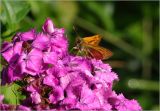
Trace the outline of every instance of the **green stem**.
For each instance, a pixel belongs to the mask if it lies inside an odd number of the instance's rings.
[[[143,56],[144,56],[142,60],[142,68],[143,66],[142,70],[142,74],[143,78],[149,79],[151,75],[152,62],[149,57],[151,55],[152,51],[152,34],[151,36],[152,32],[152,21],[147,17],[148,18],[144,18],[143,23],[143,34],[142,39],[143,43],[142,52]]]
[[[144,90],[153,91],[159,91],[159,82],[148,80],[134,79],[130,79],[128,82],[128,87],[134,89]]]

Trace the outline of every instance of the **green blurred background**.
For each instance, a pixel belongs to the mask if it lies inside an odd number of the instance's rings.
[[[47,17],[50,17],[54,22],[57,27],[63,27],[66,29],[66,33],[70,43],[70,48],[73,47],[76,36],[73,26],[76,28],[80,36],[84,37],[87,36],[91,36],[95,34],[99,34],[103,36],[103,39],[100,45],[109,49],[111,49],[114,54],[111,58],[103,62],[109,63],[112,67],[114,71],[119,75],[120,81],[115,84],[114,89],[119,93],[123,92],[126,98],[132,99],[134,98],[138,100],[142,107],[146,110],[159,110],[159,2],[157,1],[150,2],[140,1],[127,1],[123,2],[113,1],[115,2],[107,1],[103,1],[99,2],[95,1],[45,1],[38,1],[30,0],[26,1],[6,0],[2,0],[0,5],[0,9],[1,35],[1,42],[6,41],[4,40],[10,41],[12,37],[16,32],[21,31],[26,31],[31,28],[35,28],[39,31],[41,31],[41,27]],[[8,92],[9,88],[5,89],[8,94],[7,98],[10,98],[11,94],[12,93]]]

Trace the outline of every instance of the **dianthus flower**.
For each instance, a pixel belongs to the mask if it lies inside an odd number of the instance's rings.
[[[11,43],[9,42],[3,42],[2,47],[1,54],[8,64],[3,68],[2,73],[2,79],[1,84],[4,85],[19,82],[26,83],[21,85],[21,89],[24,93],[26,97],[19,105],[4,104],[3,101],[4,96],[0,94],[0,106],[2,110],[24,110],[28,111],[33,110],[117,110],[121,111],[128,110],[134,111],[135,110],[142,110],[139,104],[136,100],[129,100],[124,97],[123,94],[116,94],[116,92],[112,90],[113,84],[114,81],[118,81],[118,75],[113,71],[109,64],[105,64],[100,60],[93,59],[75,55],[71,55],[68,51],[68,41],[63,28],[56,28],[52,21],[48,18],[42,27],[43,32],[36,32],[35,28],[27,32],[20,32],[15,35]]]

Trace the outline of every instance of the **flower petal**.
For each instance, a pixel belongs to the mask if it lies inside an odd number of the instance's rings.
[[[44,24],[42,28],[44,32],[49,33],[47,34],[51,34],[55,31],[53,22],[51,22],[53,21],[49,18],[48,17]]]
[[[44,50],[48,48],[50,41],[49,43],[49,38],[46,34],[42,33],[38,33],[36,39],[33,41],[32,46],[35,48],[37,48],[41,50]]]
[[[63,100],[64,99],[64,95],[63,90],[61,87],[57,86],[58,87],[55,87],[49,97],[50,102],[54,104],[58,102],[59,100]]]
[[[25,69],[27,72],[25,73],[30,72],[32,72],[29,74],[34,75],[36,74],[34,73],[39,73],[42,66],[43,53],[39,50],[37,49],[32,49],[26,58],[25,63],[23,62],[24,65],[26,63],[25,67],[26,65]]]
[[[52,64],[56,64],[58,59],[57,54],[54,52],[44,52],[43,59],[44,63]]]
[[[32,92],[30,96],[31,96],[32,100],[33,103],[38,104],[41,102],[40,94],[37,92]]]
[[[45,84],[49,86],[56,87],[56,84],[57,86],[59,82],[53,75],[49,75],[45,77],[44,76],[43,83],[44,84]]]
[[[34,40],[36,36],[36,34],[35,29],[31,29],[30,31],[21,33],[19,35],[21,40],[23,41]]]
[[[8,62],[9,62],[13,55],[13,44],[6,42],[5,41],[2,45],[2,48],[1,53],[4,59]]]

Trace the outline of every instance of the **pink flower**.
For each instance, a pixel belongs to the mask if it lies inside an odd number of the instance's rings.
[[[47,18],[47,19],[44,24],[42,28],[44,32],[45,32],[50,35],[47,35],[50,41],[51,45],[50,44],[51,48],[51,51],[53,51],[57,53],[61,57],[65,55],[66,55],[66,53],[68,46],[68,42],[64,34],[65,30],[62,28],[60,29],[56,28],[50,18]]]
[[[27,32],[20,32],[13,38],[12,43],[6,42],[3,43],[1,53],[4,58],[8,64],[2,71],[2,85],[9,83],[13,83],[18,80],[24,84],[21,87],[26,95],[26,99],[19,105],[13,105],[2,104],[3,96],[0,96],[0,106],[2,110],[41,110],[120,110],[118,111],[129,110],[133,111],[136,110],[142,110],[139,104],[136,100],[129,100],[125,98],[122,94],[117,95],[115,91],[112,89],[113,85],[113,82],[118,80],[118,75],[113,71],[109,64],[105,64],[100,60],[93,59],[85,57],[73,55],[69,54],[68,49],[68,41],[63,28],[56,28],[49,17],[45,22],[42,28],[43,32],[38,33],[33,29]]]

